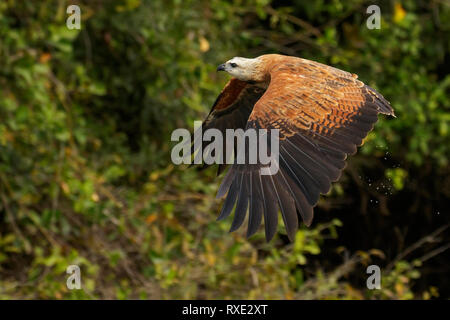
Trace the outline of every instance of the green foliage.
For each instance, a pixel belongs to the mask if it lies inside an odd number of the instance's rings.
[[[386,177],[392,181],[392,184],[394,188],[398,190],[402,190],[404,187],[404,183],[406,176],[407,178],[407,173],[404,169],[398,168],[394,168],[396,169],[388,169],[385,171]]]
[[[423,166],[442,176],[440,181],[426,181],[442,193],[448,180],[450,77],[442,68],[449,51],[449,7],[436,2],[408,1],[403,6],[387,2],[382,5],[382,29],[373,31],[366,28],[365,1],[294,1],[287,7],[273,7],[276,2],[267,0],[170,0],[166,1],[122,0],[99,2],[81,1],[82,30],[70,30],[65,26],[67,1],[25,1],[0,1],[0,298],[96,299],[209,298],[291,299],[314,298],[431,298],[437,296],[435,288],[414,293],[413,282],[419,279],[421,265],[403,259],[383,275],[383,290],[373,293],[365,288],[365,281],[351,282],[348,276],[365,277],[365,265],[380,254],[365,247],[353,249],[350,260],[340,238],[345,223],[337,219],[330,219],[299,230],[293,244],[287,244],[282,225],[274,242],[265,244],[262,231],[247,240],[243,229],[228,235],[229,222],[213,222],[221,203],[214,199],[218,184],[213,171],[202,172],[172,165],[170,161],[170,132],[177,127],[192,127],[192,120],[202,119],[226,81],[226,76],[214,72],[217,65],[233,56],[249,56],[272,52],[295,55],[327,63],[358,74],[362,80],[380,90],[394,107],[397,117],[380,121],[349,168],[349,173],[356,164],[389,180],[396,192],[418,192],[416,171]],[[352,190],[348,176],[331,190],[330,199],[364,198],[364,185]],[[65,269],[72,264],[80,265],[84,290],[67,290]],[[401,167],[382,164],[386,150]],[[332,208],[334,200],[320,202],[319,208]]]

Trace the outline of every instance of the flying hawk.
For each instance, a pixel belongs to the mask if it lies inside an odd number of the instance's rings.
[[[249,211],[247,237],[253,235],[259,227],[264,215],[266,240],[270,241],[276,232],[278,223],[278,209],[280,209],[288,237],[292,241],[298,228],[299,216],[308,227],[312,223],[313,209],[321,195],[328,192],[333,182],[338,180],[345,165],[347,154],[354,154],[378,119],[378,113],[395,116],[392,108],[387,100],[375,90],[358,80],[356,75],[316,62],[296,57],[273,54],[268,54],[252,59],[236,57],[218,66],[217,71],[225,71],[234,76],[226,85],[218,97],[202,126],[202,130],[215,128],[224,133],[226,129],[279,129],[279,169],[275,175],[261,175],[261,165],[233,164],[222,181],[217,196],[219,198],[227,195],[218,220],[226,218],[236,208],[230,232],[239,228],[245,220],[246,212]],[[219,164],[219,173],[226,167]]]

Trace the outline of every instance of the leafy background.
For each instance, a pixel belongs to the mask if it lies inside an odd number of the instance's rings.
[[[334,0],[330,1],[208,0],[25,1],[1,0],[0,5],[0,299],[174,299],[256,299],[423,299],[450,298],[449,227],[450,170],[449,166],[450,86],[449,72],[450,4],[445,0],[391,1]],[[358,74],[363,81],[379,90],[392,104],[398,118],[382,117],[356,156],[352,157],[342,178],[317,205],[313,226],[300,228],[293,243],[289,243],[281,225],[275,240],[266,244],[262,231],[246,240],[244,228],[228,235],[231,221],[215,222],[222,201],[214,198],[219,182],[213,169],[202,171],[172,165],[170,158],[170,133],[179,126],[192,129],[193,121],[203,119],[228,77],[214,72],[217,65],[235,56],[251,57],[266,53],[281,53],[316,60]],[[382,267],[382,290],[368,290],[366,269],[372,263]],[[82,30],[68,30],[66,9],[69,4],[81,5]],[[81,266],[82,290],[68,290],[66,268],[73,263]],[[381,29],[368,30],[366,7],[375,3],[381,7]]]

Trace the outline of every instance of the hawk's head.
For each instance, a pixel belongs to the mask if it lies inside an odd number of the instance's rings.
[[[261,60],[258,58],[251,59],[239,57],[235,57],[230,60],[218,66],[217,71],[225,71],[236,78],[242,81],[253,81],[258,82],[262,81],[261,76],[260,68]]]

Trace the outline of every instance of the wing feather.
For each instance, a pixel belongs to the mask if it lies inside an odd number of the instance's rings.
[[[250,195],[250,204],[248,225],[247,232],[247,237],[249,237],[255,233],[258,229],[261,223],[263,211],[264,211],[263,204],[263,198],[260,181],[259,174],[256,172],[250,171],[250,187],[249,191]]]
[[[244,221],[248,207],[249,199],[248,185],[249,183],[249,173],[244,172],[240,174],[240,191],[239,196],[236,207],[233,221],[230,229],[230,233],[236,230],[241,226]]]

